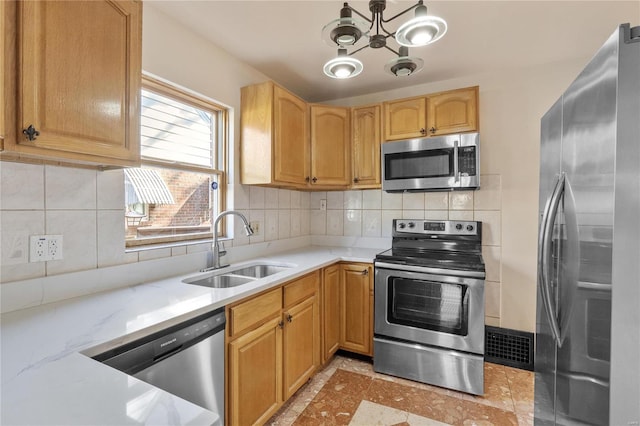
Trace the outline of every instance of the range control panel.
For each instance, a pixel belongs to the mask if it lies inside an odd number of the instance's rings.
[[[394,233],[413,234],[428,234],[451,235],[477,235],[481,222],[473,221],[428,220],[416,219],[393,219],[393,227]]]

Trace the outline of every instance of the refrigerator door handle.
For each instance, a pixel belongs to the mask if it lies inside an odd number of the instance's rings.
[[[552,240],[552,234],[559,205],[564,192],[565,180],[565,175],[563,172],[559,178],[551,195],[546,204],[541,223],[538,248],[538,271],[542,296],[554,339],[559,346],[561,346],[561,334],[556,311],[551,296],[550,279]]]

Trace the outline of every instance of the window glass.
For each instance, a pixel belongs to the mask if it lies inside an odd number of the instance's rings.
[[[192,92],[146,76],[143,80],[141,117],[141,145],[142,167],[125,169],[125,214],[127,247],[140,245],[212,238],[212,218],[223,209],[224,194],[220,192],[224,186],[224,170],[218,163],[226,145],[226,110],[213,102]]]

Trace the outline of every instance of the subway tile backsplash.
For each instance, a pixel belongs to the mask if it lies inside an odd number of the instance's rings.
[[[125,252],[123,170],[101,171],[45,165],[0,162],[0,177],[1,283],[175,256],[210,250],[210,243]],[[483,221],[483,253],[487,267],[488,294],[486,300],[487,323],[500,324],[499,311],[501,280],[501,209],[502,195],[500,175],[482,175],[482,189],[475,191],[419,193],[387,193],[380,190],[361,190],[308,192],[240,185],[230,186],[233,190],[228,208],[238,210],[261,227],[250,237],[246,236],[240,220],[234,220],[233,241],[225,241],[228,248],[311,235],[316,236],[370,238],[390,238],[393,218],[476,220]],[[29,235],[62,234],[64,239],[64,260],[28,264]]]

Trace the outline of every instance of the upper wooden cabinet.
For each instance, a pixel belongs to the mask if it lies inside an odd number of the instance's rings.
[[[6,156],[24,156],[93,164],[126,166],[139,164],[139,140],[141,61],[141,38],[142,8],[140,1],[119,0],[76,2],[54,1],[30,1],[7,5],[7,21],[12,23],[3,33],[17,40],[10,55],[15,56],[15,66],[7,70],[15,84],[12,93],[5,93],[5,97],[13,99],[16,116],[8,126],[4,147]]]
[[[385,130],[385,141],[407,139],[428,136],[436,136],[455,133],[478,131],[478,86],[437,93],[419,97],[384,102]]]
[[[381,174],[380,159],[381,129],[381,104],[366,106],[352,108],[352,137],[351,141],[352,145],[351,151],[352,157],[352,170],[353,180],[352,187],[357,189],[372,188],[380,188],[381,183],[380,172]]]
[[[347,188],[351,180],[351,158],[350,153],[351,145],[350,108],[313,105],[310,108],[311,132],[311,185],[322,188],[331,187],[340,187]]]
[[[413,138],[426,135],[425,125],[426,127],[426,99],[423,97],[418,97],[384,102],[385,132],[385,141],[390,140],[397,140]]]
[[[308,119],[308,108],[304,101],[270,81],[241,88],[241,162],[241,183],[296,188],[306,188],[309,176]]]
[[[435,136],[463,132],[470,132],[478,130],[478,86],[462,89],[454,90],[431,95],[427,96],[427,128],[430,135]]]

